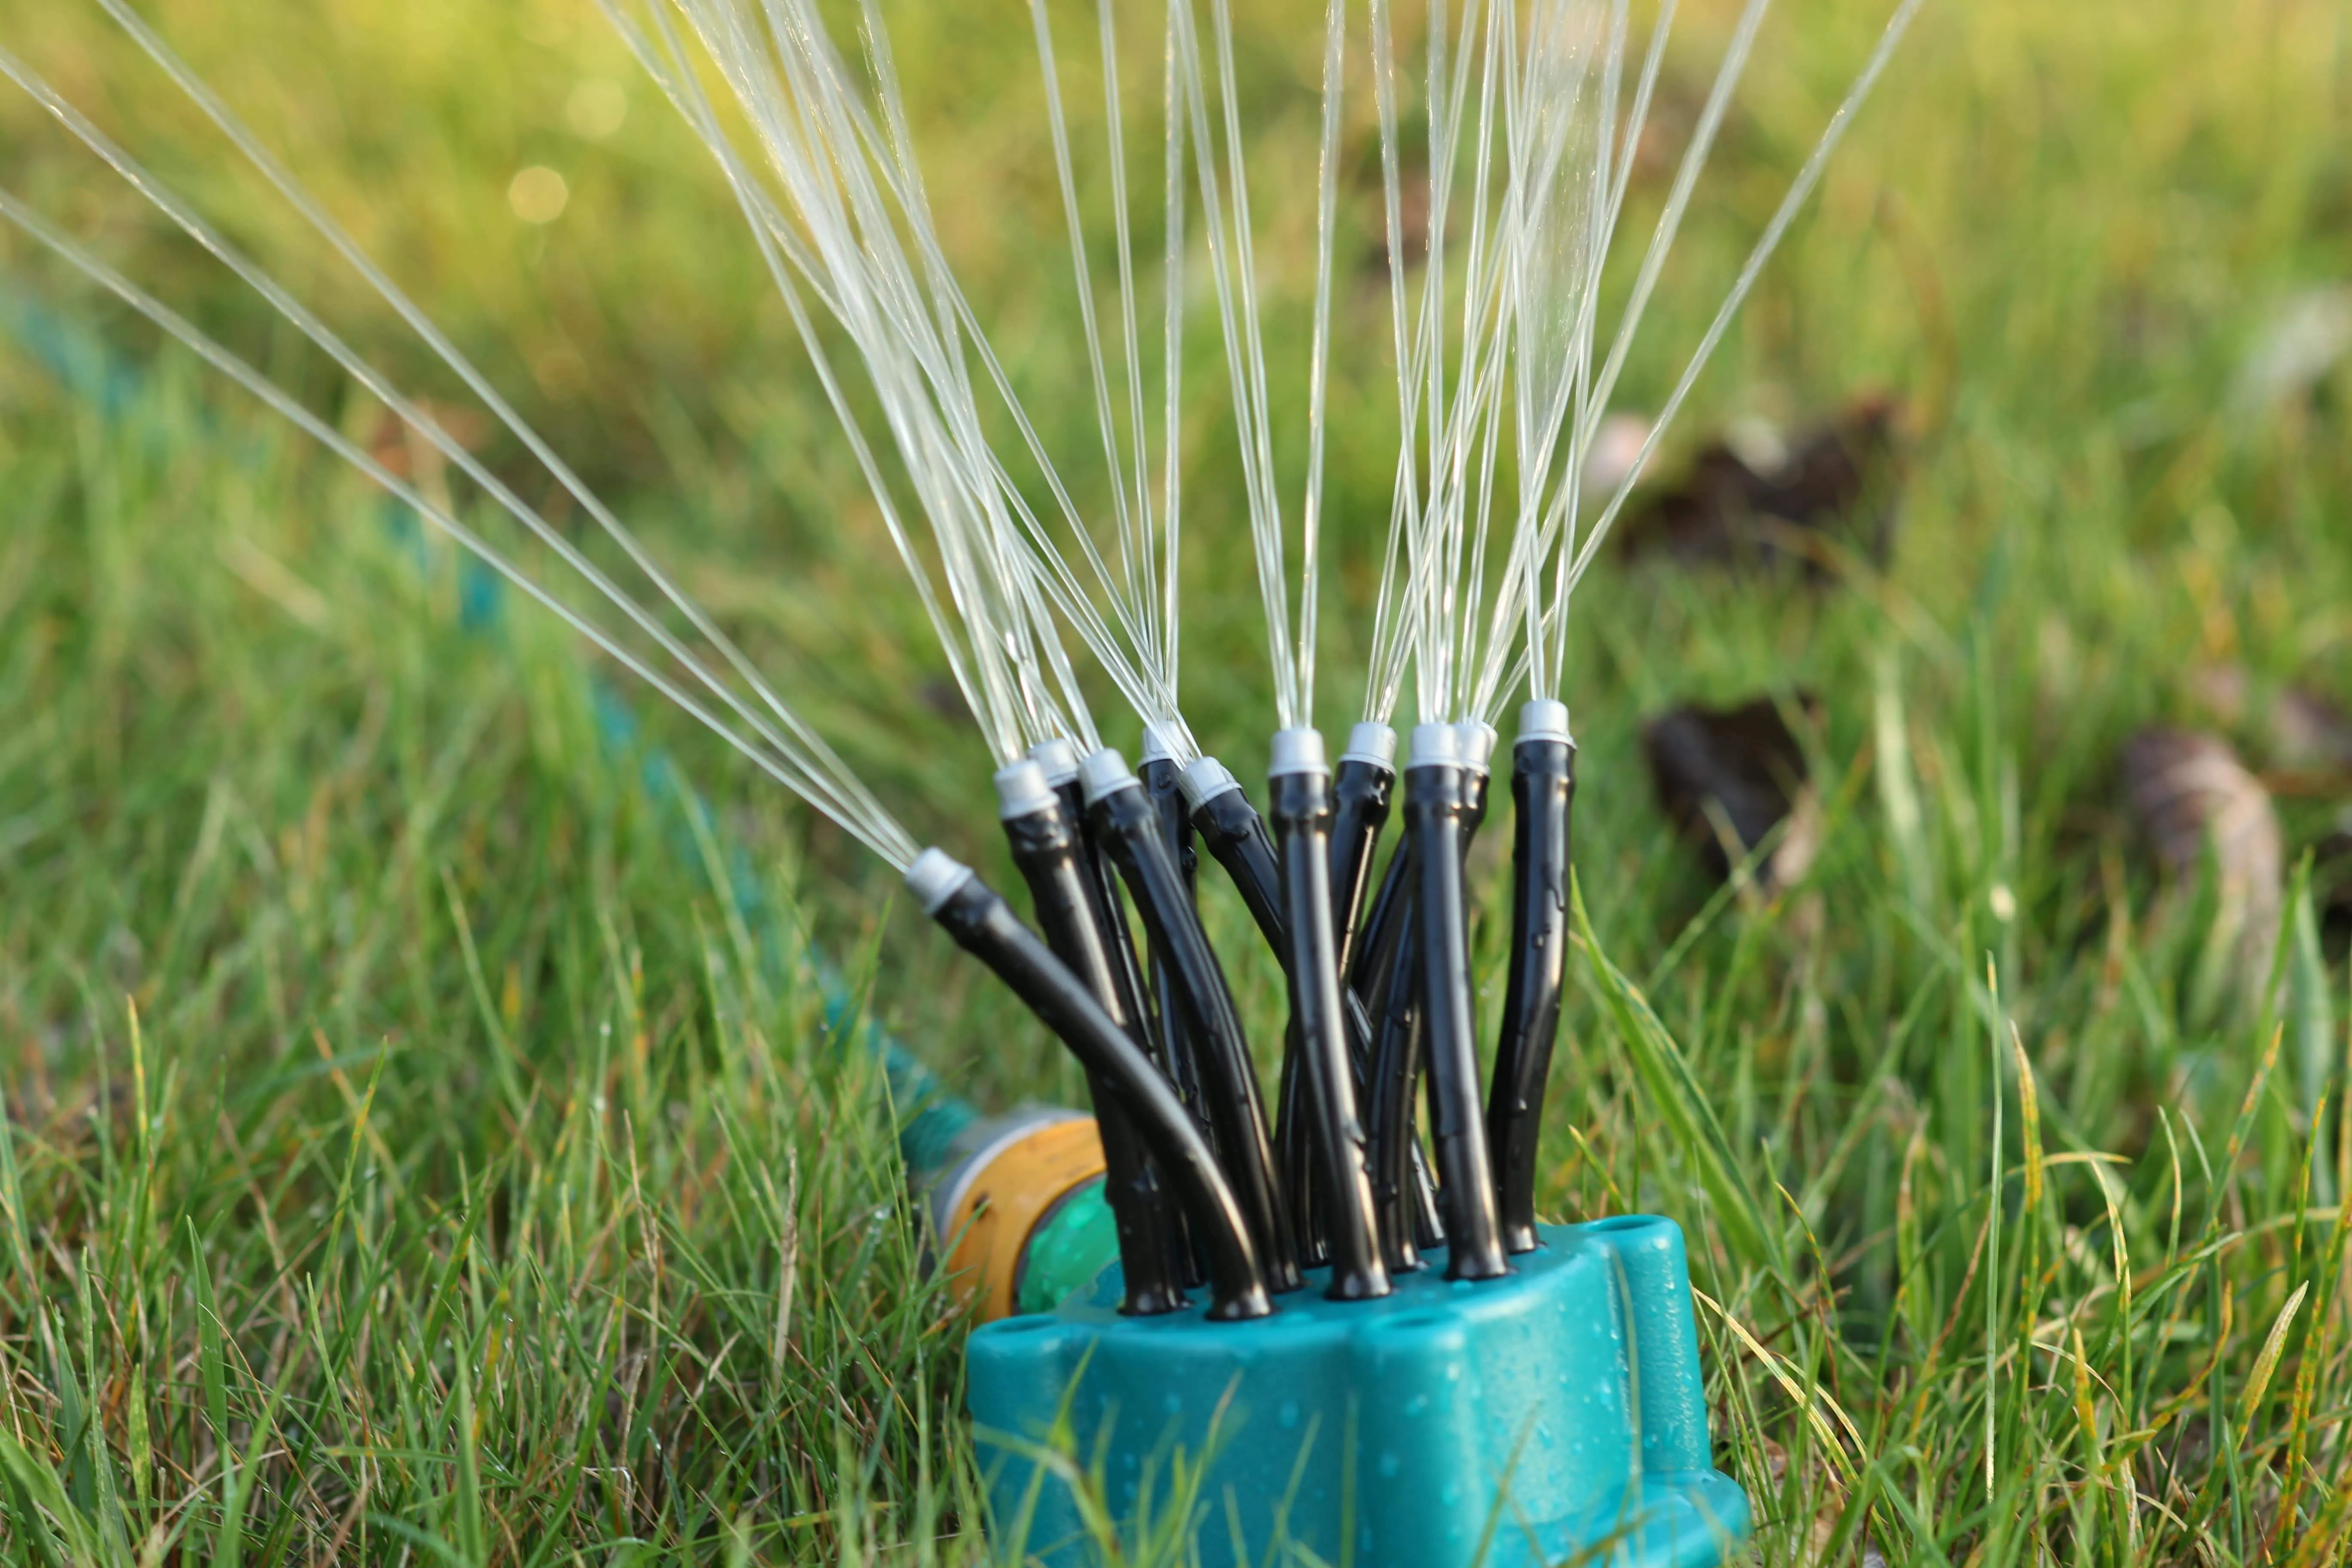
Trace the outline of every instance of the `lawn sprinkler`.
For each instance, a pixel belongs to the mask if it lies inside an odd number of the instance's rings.
[[[1169,1514],[1205,1563],[1262,1563],[1276,1552],[1418,1568],[1582,1560],[1644,1567],[1721,1563],[1748,1538],[1748,1500],[1714,1466],[1684,1233],[1662,1216],[1537,1222],[1541,1122],[1565,985],[1575,745],[1561,692],[1570,600],[1641,471],[1917,6],[1905,0],[1702,337],[1635,460],[1605,498],[1580,493],[1588,452],[1765,8],[1747,5],[1604,353],[1600,284],[1675,9],[1663,6],[1637,65],[1627,7],[1587,0],[1493,1],[1436,15],[1422,82],[1424,234],[1407,231],[1401,67],[1384,0],[1369,13],[1400,435],[1361,700],[1335,767],[1314,720],[1326,412],[1349,18],[1341,0],[1326,9],[1305,481],[1292,540],[1276,447],[1229,0],[1174,0],[1162,16],[1159,415],[1146,393],[1143,284],[1129,221],[1115,6],[1097,7],[1116,259],[1103,322],[1045,0],[1032,5],[1100,447],[1098,471],[1073,484],[956,280],[933,221],[886,28],[869,5],[856,57],[837,48],[814,0],[611,0],[608,14],[719,165],[804,343],[992,762],[993,807],[1034,929],[971,867],[912,835],[629,531],[123,0],[97,0],[563,489],[593,526],[562,530],[26,67],[0,52],[0,69],[302,331],[496,506],[462,518],[5,191],[3,215],[291,420],[896,868],[919,908],[1016,994],[1083,1068],[1093,1111],[946,1118],[954,1134],[922,1175],[940,1267],[986,1321],[968,1342],[969,1392],[994,1533],[1006,1551],[1059,1564],[1097,1560]],[[1262,814],[1236,773],[1202,751],[1178,698],[1186,318],[1198,224],[1267,638],[1274,716]],[[1525,690],[1508,754],[1512,866],[1508,969],[1484,1091],[1465,861],[1496,793],[1498,717]],[[1238,892],[1284,978],[1288,1014],[1270,1109],[1243,1014],[1195,903],[1202,851]],[[1105,741],[1070,637],[1142,727],[1138,767]],[[1401,752],[1393,720],[1409,676],[1418,717]]]
[[[1748,1502],[1713,1464],[1684,1238],[1673,1220],[1632,1215],[1562,1227],[1496,1219],[1532,1214],[1531,1160],[1511,1162],[1512,1181],[1488,1183],[1485,1252],[1432,1245],[1396,1275],[1386,1270],[1365,1153],[1352,1161],[1353,1200],[1332,1205],[1328,1262],[1307,1267],[1262,1323],[1221,1294],[1187,1303],[1183,1261],[1112,1216],[1118,1189],[1093,1121],[1034,1110],[970,1128],[963,1155],[931,1184],[930,1214],[950,1247],[944,1267],[987,1319],[968,1342],[969,1400],[983,1443],[1002,1450],[990,1470],[996,1527],[1047,1563],[1093,1561],[1087,1510],[1097,1501],[1123,1520],[1188,1493],[1209,1505],[1202,1562],[1257,1561],[1276,1542],[1331,1562],[1506,1564],[1559,1561],[1603,1545],[1622,1563],[1713,1563],[1748,1533]],[[1521,820],[1564,844],[1569,785],[1554,706],[1531,702],[1517,752]],[[1504,1041],[1547,1055],[1558,1015],[1560,931],[1516,946]],[[1486,1121],[1513,1129],[1540,1108],[1541,1063],[1498,1068]],[[1515,907],[1542,910],[1543,867],[1520,858]],[[1034,1457],[1044,1447],[1093,1464],[1084,1480]],[[934,889],[960,872],[943,864],[911,879]],[[1237,1559],[1222,1526],[1230,1515],[1251,1549]],[[1415,738],[1451,760],[1454,739]],[[1485,1127],[1474,1117],[1465,1142],[1483,1150]],[[1454,1234],[1476,1234],[1475,1214]]]

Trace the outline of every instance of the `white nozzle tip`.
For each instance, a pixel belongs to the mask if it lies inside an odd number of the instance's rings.
[[[1297,773],[1322,773],[1328,772],[1324,742],[1319,731],[1310,728],[1293,728],[1277,731],[1273,737],[1269,776],[1277,776]]]
[[[1498,739],[1498,733],[1495,727],[1479,721],[1463,721],[1457,727],[1462,751],[1463,764],[1474,772],[1483,773],[1488,771],[1491,759]]]
[[[1398,741],[1396,731],[1387,724],[1370,721],[1356,723],[1350,731],[1347,747],[1340,761],[1358,761],[1393,770]]]
[[[1085,801],[1089,805],[1123,787],[1139,783],[1115,749],[1106,747],[1087,757],[1077,769]]]
[[[1148,722],[1143,726],[1143,738],[1139,762],[1145,763],[1163,760],[1173,760],[1176,753],[1167,743],[1159,724]]]
[[[1574,744],[1570,727],[1570,713],[1567,705],[1555,700],[1537,699],[1523,704],[1518,713],[1517,738],[1518,742],[1547,742]]]
[[[905,884],[928,915],[933,915],[976,874],[938,847],[922,849],[905,874]]]
[[[1076,746],[1068,740],[1057,737],[1037,742],[1029,749],[1029,758],[1044,769],[1049,784],[1057,787],[1077,774],[1081,766]]]
[[[1204,756],[1185,768],[1180,775],[1180,787],[1189,810],[1197,810],[1207,801],[1241,786],[1230,771],[1213,758]]]
[[[1462,766],[1461,738],[1457,726],[1448,723],[1422,723],[1415,726],[1412,732],[1410,767],[1441,765]]]
[[[1037,814],[1058,805],[1059,799],[1043,766],[1034,760],[1017,761],[996,772],[992,778],[999,801],[999,819],[1011,820]]]

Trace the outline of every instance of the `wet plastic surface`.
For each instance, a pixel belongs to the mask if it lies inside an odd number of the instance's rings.
[[[1749,1536],[1748,1504],[1735,1482],[1712,1469],[1698,1349],[1682,1233],[1670,1219],[1625,1215],[1580,1226],[1542,1227],[1543,1250],[1516,1258],[1511,1276],[1489,1281],[1446,1281],[1441,1254],[1384,1300],[1335,1303],[1312,1291],[1284,1298],[1276,1316],[1245,1323],[1206,1322],[1199,1310],[1147,1319],[1118,1317],[1119,1281],[1111,1270],[1054,1313],[1011,1319],[979,1329],[969,1342],[969,1387],[998,1534],[1058,1568],[1097,1561],[1067,1483],[1038,1472],[1019,1447],[1045,1437],[1066,1405],[1073,1451],[1086,1462],[1099,1452],[1111,1515],[1131,1521],[1144,1498],[1164,1517],[1178,1466],[1208,1465],[1193,1502],[1205,1568],[1235,1565],[1234,1526],[1254,1564],[1283,1540],[1339,1563],[1343,1528],[1354,1534],[1352,1560],[1370,1568],[1514,1568],[1570,1557],[1619,1568],[1700,1568],[1723,1562]]]

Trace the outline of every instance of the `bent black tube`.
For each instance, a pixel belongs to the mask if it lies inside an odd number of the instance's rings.
[[[1461,833],[1463,855],[1466,858],[1487,815],[1490,776],[1486,771],[1465,772]]]
[[[1386,973],[1394,963],[1397,945],[1408,922],[1412,882],[1410,842],[1400,842],[1389,861],[1370,908],[1361,922],[1347,975],[1349,985],[1366,1005],[1377,1034],[1387,996]]]
[[[1136,771],[1139,781],[1160,814],[1164,837],[1188,893],[1195,888],[1198,860],[1188,806],[1182,796],[1181,770],[1171,757],[1160,756],[1143,758]]]
[[[1286,1191],[1290,1194],[1302,1267],[1318,1267],[1331,1260],[1327,1214],[1328,1200],[1314,1139],[1305,1134],[1311,1117],[1303,1109],[1304,1095],[1299,1086],[1299,1037],[1295,1014],[1286,1037],[1286,1051],[1277,1104],[1276,1147]],[[1376,1032],[1368,1011],[1351,985],[1339,987],[1344,1038],[1355,1100],[1360,1108],[1368,1104]]]
[[[1226,872],[1286,977],[1290,959],[1280,868],[1265,821],[1228,771],[1213,759],[1203,757],[1186,771],[1187,795],[1192,800],[1192,823],[1210,854]],[[1286,1027],[1285,1045],[1277,1082],[1275,1148],[1302,1267],[1318,1267],[1329,1256],[1321,1223],[1327,1205],[1305,1111],[1300,1037],[1295,1014]]]
[[[1335,1300],[1360,1300],[1387,1295],[1391,1289],[1381,1259],[1370,1181],[1366,1167],[1365,1131],[1360,1120],[1336,956],[1328,881],[1329,829],[1333,816],[1329,776],[1318,768],[1275,773],[1269,793],[1284,893],[1294,1055],[1313,1116],[1303,1118],[1316,1155],[1325,1237],[1333,1268],[1328,1296]]]
[[[1166,960],[1179,1017],[1193,1044],[1207,1105],[1217,1132],[1217,1156],[1230,1178],[1271,1289],[1278,1294],[1303,1285],[1297,1268],[1289,1215],[1275,1179],[1260,1090],[1230,990],[1160,835],[1157,815],[1138,781],[1129,774],[1124,783],[1095,796],[1088,809],[1097,837],[1116,863],[1145,922],[1151,944]]]
[[[1346,997],[1360,1032],[1364,1100],[1372,1121],[1376,1189],[1381,1182],[1384,1121],[1375,1102],[1378,1086],[1384,1079],[1401,1086],[1404,1096],[1389,1113],[1402,1112],[1404,1121],[1393,1141],[1404,1150],[1409,1195],[1412,1230],[1423,1248],[1441,1245],[1444,1239],[1434,1184],[1414,1128],[1412,1094],[1419,1079],[1419,1020],[1414,1011],[1418,977],[1412,941],[1413,883],[1409,843],[1400,843],[1390,861],[1358,945],[1355,965]],[[1395,1011],[1403,1033],[1392,1037],[1387,1033],[1391,1011]],[[1391,1059],[1400,1047],[1411,1053],[1403,1058]],[[1391,1269],[1397,1270],[1396,1254],[1391,1253]]]
[[[1181,1194],[1192,1230],[1208,1253],[1213,1302],[1208,1316],[1218,1321],[1264,1317],[1273,1310],[1260,1255],[1234,1193],[1163,1078],[1084,986],[975,875],[968,874],[929,912],[960,945],[988,965],[1068,1047],[1085,1068],[1101,1073],[1134,1113],[1137,1131]]]
[[[1289,1204],[1298,1264],[1303,1269],[1319,1267],[1330,1260],[1327,1225],[1329,1196],[1325,1188],[1305,1085],[1300,1026],[1295,1008],[1286,1023],[1285,1047],[1277,1081],[1275,1150],[1281,1181]]]
[[[1079,839],[1055,791],[1047,790],[1028,809],[1019,809],[1002,821],[1015,864],[1031,891],[1037,924],[1051,952],[1085,984],[1107,1015],[1146,1051],[1148,1034],[1118,981],[1114,958],[1097,919],[1095,893]],[[1139,1316],[1172,1312],[1186,1305],[1181,1285],[1172,1276],[1174,1216],[1156,1172],[1137,1138],[1130,1113],[1113,1085],[1097,1071],[1088,1070],[1088,1084],[1105,1157],[1105,1192],[1118,1232],[1125,1294],[1122,1312]],[[1040,784],[1044,772],[1024,763]]]
[[[1027,759],[1041,768],[1074,833],[1088,886],[1088,910],[1110,960],[1112,979],[1124,1004],[1120,1021],[1136,1020],[1144,1026],[1139,1035],[1165,1071],[1168,1065],[1151,1037],[1150,1000],[1131,931],[1124,915],[1116,879],[1087,829],[1087,821],[1078,773],[1079,757],[1072,742],[1055,737],[1031,746]]]
[[[1559,1020],[1567,942],[1570,816],[1574,789],[1574,745],[1566,740],[1522,738],[1514,745],[1514,891],[1510,960],[1486,1118],[1505,1247],[1512,1253],[1532,1252],[1541,1245],[1535,1226],[1534,1195],[1543,1103]]]
[[[1074,775],[1053,785],[1071,830],[1086,882],[1088,915],[1099,934],[1109,966],[1109,978],[1122,1005],[1117,1015],[1165,1072],[1167,1066],[1154,1031],[1142,967],[1125,913],[1115,873],[1086,828],[1087,817],[1080,788]]]
[[[1390,1098],[1399,1079],[1410,1086],[1418,1071],[1417,1057],[1400,1056],[1398,1052],[1419,1050],[1413,1004],[1417,985],[1411,937],[1412,889],[1410,844],[1401,842],[1391,856],[1362,931],[1349,979],[1348,995],[1362,1007],[1367,1022],[1360,1043],[1359,1071],[1372,1138],[1375,1189],[1383,1206],[1394,1201],[1398,1181],[1388,1163],[1397,1146],[1413,1140],[1410,1093],[1401,1103]],[[1401,1104],[1406,1123],[1401,1131],[1391,1128]],[[1384,1238],[1391,1228],[1387,1206],[1381,1209]],[[1388,1258],[1392,1271],[1400,1268],[1398,1254],[1391,1249]],[[1417,1258],[1402,1267],[1418,1268]]]
[[[1328,878],[1331,890],[1336,958],[1343,976],[1350,972],[1356,938],[1369,885],[1374,848],[1389,816],[1395,776],[1392,769],[1366,758],[1343,755],[1335,769],[1332,783],[1334,818],[1331,831]]]
[[[1366,1095],[1371,1149],[1371,1170],[1378,1231],[1387,1267],[1394,1275],[1416,1271],[1423,1267],[1418,1246],[1419,1227],[1412,1205],[1411,1153],[1418,1148],[1413,1115],[1420,1068],[1420,1020],[1414,994],[1418,988],[1417,935],[1407,926],[1391,948],[1391,961],[1381,974],[1384,989]]]
[[[1119,1005],[1108,1008],[1166,1074],[1171,1072],[1130,929],[1124,911],[1116,875],[1087,827],[1075,747],[1066,740],[1054,740],[1031,748],[1030,759],[1041,767],[1074,833],[1085,883],[1087,911],[1108,961],[1111,989],[1097,995],[1116,995]],[[1181,1211],[1171,1211],[1161,1229],[1184,1287],[1205,1283],[1205,1275],[1194,1262]],[[1050,946],[1055,933],[1045,932]],[[1179,1099],[1185,1098],[1180,1082]]]
[[[1445,1237],[1437,1201],[1437,1191],[1433,1178],[1429,1170],[1421,1142],[1416,1138],[1406,1146],[1412,1185],[1410,1190],[1419,1245],[1423,1250],[1444,1245]]]
[[[1214,1125],[1207,1111],[1192,1039],[1182,1026],[1172,991],[1173,979],[1169,963],[1146,938],[1150,959],[1149,974],[1160,1060],[1201,1133],[1213,1152],[1217,1147]],[[1163,754],[1143,758],[1137,773],[1158,815],[1163,842],[1177,868],[1189,903],[1196,899],[1197,852],[1181,784],[1181,770],[1173,759]],[[1206,1283],[1205,1268],[1188,1237],[1178,1237],[1178,1266],[1187,1287]],[[1080,816],[1087,825],[1087,837],[1108,873],[1113,870],[1108,851],[1097,844],[1090,818]]]
[[[1468,774],[1457,763],[1422,760],[1419,754],[1404,773],[1406,830],[1414,858],[1421,1014],[1432,1124],[1449,1256],[1448,1279],[1496,1278],[1510,1270],[1501,1242],[1477,1081],[1477,1058],[1461,858]]]
[[[1279,867],[1265,822],[1243,791],[1228,779],[1222,786],[1201,797],[1192,809],[1192,822],[1211,856],[1225,869],[1278,962],[1285,960],[1287,947],[1282,907]],[[1196,779],[1203,763],[1194,763]]]
[[[1464,754],[1465,776],[1462,850],[1465,862],[1480,828],[1487,817],[1491,780],[1491,756],[1496,735],[1495,729],[1481,722],[1466,722],[1456,727]]]
[[[1375,1188],[1387,1258],[1391,1273],[1412,1271],[1421,1267],[1418,1252],[1444,1243],[1435,1184],[1424,1157],[1414,1118],[1421,1062],[1417,991],[1419,983],[1410,877],[1382,884],[1397,887],[1376,951],[1360,952],[1360,976],[1346,994],[1359,1008],[1357,985],[1372,997],[1380,1022],[1364,1024],[1364,1103],[1370,1125]],[[1411,868],[1407,846],[1401,845],[1390,866],[1392,873]]]
[[[1200,1077],[1191,1038],[1181,1026],[1172,992],[1173,977],[1165,957],[1153,947],[1150,977],[1162,1058],[1171,1081],[1214,1148],[1214,1131],[1202,1101]],[[1193,902],[1198,857],[1188,811],[1181,795],[1180,768],[1171,758],[1152,756],[1140,763],[1137,773],[1157,814],[1162,841],[1178,871],[1187,902]]]

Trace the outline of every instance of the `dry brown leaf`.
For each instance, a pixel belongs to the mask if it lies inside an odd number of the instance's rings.
[[[2132,735],[2123,748],[2123,770],[2133,814],[2166,872],[2176,879],[2196,877],[2210,846],[2221,903],[2216,926],[2234,933],[2249,973],[2265,969],[2283,900],[2284,853],[2281,829],[2269,793],[2225,741],[2210,733],[2153,727]]]
[[[1809,574],[1825,575],[1823,558],[1802,549],[1801,535],[1834,531],[1859,543],[1874,560],[1883,563],[1891,551],[1902,408],[1891,397],[1873,396],[1859,400],[1834,418],[1783,442],[1767,443],[1729,434],[1701,449],[1686,477],[1628,513],[1620,528],[1621,547],[1630,555],[1664,552],[1687,564],[1751,562],[1765,563],[1793,552],[1803,556]]]
[[[1790,826],[1757,875],[1767,887],[1785,888],[1801,879],[1820,847],[1820,813],[1807,776],[1803,752],[1774,699],[1759,699],[1736,708],[1717,710],[1689,705],[1659,716],[1643,726],[1644,747],[1661,807],[1687,838],[1698,846],[1709,868],[1717,878],[1728,877],[1735,858],[1752,852],[1786,821]],[[1818,710],[1813,698],[1800,696],[1797,706],[1809,713]]]
[[[2352,931],[2352,806],[2337,814],[2335,828],[2315,847],[2314,893],[2328,936],[2339,944]]]
[[[2352,715],[2326,698],[2297,686],[2266,687],[2253,679],[2242,666],[2231,664],[2204,667],[2190,676],[2190,690],[2218,722],[2254,739],[2271,767],[2297,770],[2352,771]]]

